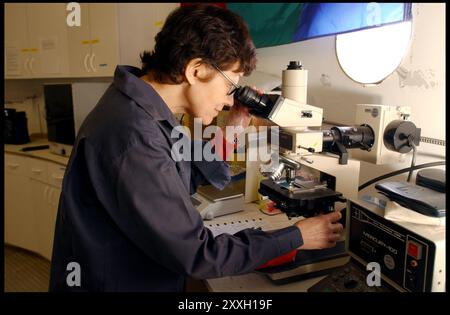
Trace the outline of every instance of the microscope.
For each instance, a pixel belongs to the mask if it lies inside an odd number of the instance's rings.
[[[281,94],[260,94],[247,86],[238,88],[234,94],[235,100],[248,107],[250,114],[266,119],[279,126],[277,137],[279,146],[278,165],[274,165],[269,171],[260,172],[265,178],[256,184],[255,179],[260,177],[255,170],[247,170],[247,185],[252,186],[259,185],[257,190],[260,195],[268,197],[277,207],[289,217],[310,217],[340,209],[346,209],[346,199],[358,199],[360,160],[378,164],[402,162],[407,149],[399,152],[398,148],[404,148],[405,141],[418,146],[421,132],[409,121],[410,111],[409,107],[365,104],[357,104],[356,124],[352,126],[323,126],[323,109],[307,104],[307,78],[308,72],[299,61],[291,61],[282,74]],[[349,257],[345,249],[345,239],[341,239],[333,249],[300,251],[296,258],[294,265],[276,268],[267,274],[273,281],[281,283],[326,273],[348,262]],[[348,149],[356,149],[361,152],[357,156],[359,160],[349,158]],[[397,130],[405,130],[399,139]],[[405,131],[410,137],[405,139]]]
[[[242,87],[235,92],[235,99],[249,108],[250,114],[267,119],[280,127],[278,136],[279,146],[279,165],[275,165],[272,174],[264,173],[268,178],[262,181],[259,186],[259,193],[275,202],[278,208],[290,217],[304,216],[309,217],[322,213],[333,211],[335,202],[345,202],[344,197],[356,197],[359,180],[359,161],[348,159],[347,149],[359,149],[370,151],[375,143],[375,132],[371,126],[364,124],[353,126],[334,126],[329,129],[322,129],[324,109],[306,104],[307,90],[307,72],[298,61],[291,61],[286,69],[282,73],[282,95],[270,94],[259,94],[248,87]]]

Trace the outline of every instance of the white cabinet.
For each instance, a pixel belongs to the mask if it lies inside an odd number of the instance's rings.
[[[29,45],[28,34],[27,5],[22,3],[10,3],[5,5],[5,35],[4,60],[5,78],[21,78],[30,77],[31,73],[29,69],[29,63],[31,56],[31,50]]]
[[[81,77],[86,75],[90,72],[89,63],[89,57],[91,53],[91,49],[89,29],[89,13],[88,15],[89,5],[86,3],[80,3],[80,26],[66,26],[67,30],[67,36],[69,47],[69,70],[71,76]]]
[[[33,3],[27,5],[28,28],[29,38],[29,42],[32,50],[32,54],[29,66],[33,77],[63,77],[69,75],[66,21],[66,16],[67,12],[65,3]]]
[[[89,59],[91,51],[90,39],[89,18],[88,10],[89,8],[88,4],[84,3],[80,3],[80,26],[66,26],[68,39],[69,51],[69,67],[71,76],[76,76],[80,77],[85,76],[90,72],[89,63]]]
[[[98,3],[96,4],[89,4],[89,21],[91,32],[91,54],[89,64],[91,68],[93,76],[113,76],[115,68],[119,62],[118,20],[117,17],[117,4],[108,3]]]
[[[52,246],[52,241],[49,236],[51,232],[51,211],[49,201],[49,186],[46,184],[36,180],[32,179],[30,180],[31,194],[30,198],[33,202],[34,215],[33,219],[35,227],[35,233],[34,237],[36,241],[36,247],[34,251],[40,254],[48,259],[51,254],[49,250]]]
[[[59,164],[48,161],[6,153],[5,156],[5,243],[21,247],[35,252],[50,260],[51,259],[55,227],[58,205],[61,192],[61,188],[65,167]]]
[[[35,232],[36,246],[36,252],[48,259],[51,260],[56,219],[58,205],[61,189],[33,179],[31,179],[31,199],[33,199]]]
[[[92,3],[80,3],[81,22],[81,26],[66,26],[69,45],[69,57],[70,75],[76,77],[100,77],[113,76],[115,68],[119,60],[119,52],[117,10],[117,4],[111,3],[98,4]]]
[[[28,165],[29,167],[28,158],[14,155],[5,154],[5,205],[5,242],[17,246],[32,250],[36,250],[36,242],[34,230],[34,216],[32,202],[30,196],[30,186],[29,179],[27,175]]]
[[[69,72],[67,46],[66,19],[66,8],[64,3],[48,3],[18,4],[10,3],[5,5],[5,78],[26,78],[59,77],[68,76]]]
[[[17,4],[7,3],[5,7],[5,78],[42,78],[65,77],[112,77],[117,64],[125,64],[140,66],[139,54],[146,50],[152,50],[154,46],[154,38],[162,27],[166,18],[171,11],[178,7],[180,3],[80,3],[80,26],[67,26],[67,16],[72,12],[67,10],[66,3],[27,3]]]
[[[31,200],[32,200],[34,212],[34,227],[36,243],[36,252],[40,254],[47,259],[51,260],[56,219],[62,183],[65,167],[55,163],[35,159],[31,159],[31,163],[33,172],[30,181]]]

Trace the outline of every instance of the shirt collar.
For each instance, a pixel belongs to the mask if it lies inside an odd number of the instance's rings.
[[[128,96],[141,106],[144,110],[157,120],[166,120],[174,126],[179,125],[173,114],[158,93],[154,90],[152,86],[139,78],[145,74],[138,68],[132,66],[118,65],[115,70],[114,79],[113,83],[115,87]]]

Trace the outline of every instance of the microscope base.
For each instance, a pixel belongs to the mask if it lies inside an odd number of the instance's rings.
[[[294,262],[280,266],[268,268],[261,270],[264,274],[276,284],[283,284],[329,274],[334,270],[344,265],[349,262],[350,257],[345,250],[345,241],[343,240],[338,242],[336,246],[330,249],[316,250],[299,250]]]

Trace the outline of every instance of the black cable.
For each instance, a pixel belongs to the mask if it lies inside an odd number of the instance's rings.
[[[432,162],[418,165],[413,167],[409,167],[389,173],[383,175],[375,178],[359,186],[358,191],[359,191],[369,186],[378,181],[394,176],[398,175],[402,173],[407,172],[411,170],[415,170],[429,167],[445,165],[445,161],[440,161],[436,162]]]

